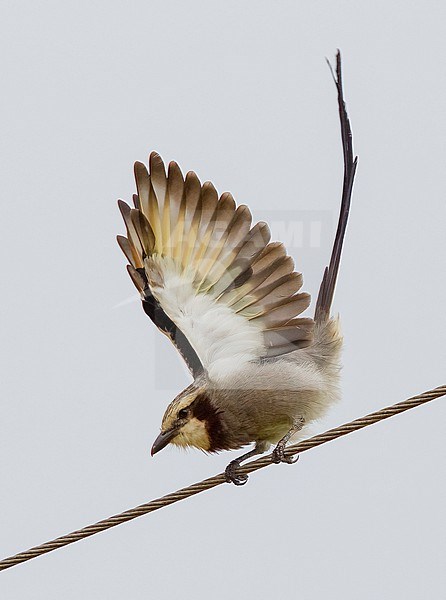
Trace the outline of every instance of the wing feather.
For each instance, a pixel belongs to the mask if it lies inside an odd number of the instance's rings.
[[[124,220],[126,227],[129,244],[132,249],[132,253],[134,254],[134,259],[135,265],[138,269],[143,266],[143,249],[133,223],[131,216],[131,209],[126,203],[119,199],[118,205]]]
[[[237,208],[227,229],[227,234],[222,241],[221,249],[209,271],[207,279],[210,288],[218,283],[230,267],[250,230],[252,219],[251,214],[247,206],[242,205]]]
[[[267,329],[275,328],[279,326],[287,323],[297,315],[301,314],[310,304],[311,298],[308,293],[299,293],[278,304],[267,312],[263,312],[258,316],[253,317],[252,320],[262,324]]]
[[[134,165],[134,173],[137,187],[138,207],[135,202],[135,208],[141,209],[143,213],[147,215],[149,214],[149,198],[151,191],[151,187],[150,178],[145,165],[137,160]],[[135,194],[134,197],[135,200]]]
[[[181,256],[181,261],[183,269],[189,264],[190,258],[194,248],[197,236],[200,219],[201,203],[201,184],[198,178],[194,172],[188,172],[186,176],[185,185],[185,217]]]
[[[278,305],[279,302],[285,301],[295,294],[302,286],[303,281],[301,274],[294,272],[284,277],[277,282],[269,286],[260,288],[257,292],[245,297],[245,302],[241,301],[231,307],[235,312],[240,313],[249,318],[262,315]]]
[[[181,244],[184,227],[184,213],[185,205],[183,201],[184,189],[184,181],[183,176],[179,167],[174,161],[169,164],[167,184],[167,194],[169,198],[170,216],[170,234],[171,246],[169,249],[169,255],[175,258],[179,257],[181,253]]]
[[[256,298],[260,298],[260,292],[266,279],[280,268],[287,259],[287,257],[283,256],[273,261],[263,269],[260,271],[256,271],[255,265],[252,266],[252,273],[248,280],[241,286],[228,293],[225,299],[227,304],[232,307],[237,311],[244,306],[247,306],[256,300]],[[291,273],[292,269],[288,272]]]
[[[196,353],[193,363],[201,362],[211,379],[225,378],[248,361],[286,354],[312,343],[313,319],[298,317],[310,304],[310,295],[300,291],[302,284],[302,274],[294,272],[294,263],[281,242],[270,242],[271,233],[267,224],[261,221],[253,226],[251,212],[246,205],[236,206],[232,195],[226,192],[219,197],[212,183],[206,182],[202,185],[194,172],[188,172],[184,179],[178,164],[171,162],[166,173],[163,160],[153,151],[149,158],[149,170],[141,163],[135,163],[136,192],[133,210],[120,200],[119,206],[127,228],[127,238],[118,235],[118,242],[129,262],[129,274],[144,298],[150,298],[151,307],[155,302],[161,318],[154,322],[170,337],[184,356]],[[181,341],[175,340],[171,330],[179,327]]]
[[[207,249],[212,233],[216,210],[217,210],[218,196],[217,192],[214,187],[210,182],[204,182],[201,193],[200,220],[198,224],[197,235],[193,251],[190,259],[195,268],[195,272],[199,275],[201,268],[202,259]]]
[[[220,254],[224,245],[227,235],[227,231],[235,212],[235,202],[230,193],[226,192],[221,197],[217,205],[213,220],[208,244],[202,258],[201,265],[202,278],[198,286],[200,290],[204,292],[208,289],[205,284],[205,280],[208,279],[209,272]]]
[[[145,215],[139,209],[131,209],[130,214],[131,220],[132,222],[141,247],[143,251],[142,258],[149,256],[153,253],[155,245],[155,239],[153,231]]]
[[[136,252],[129,240],[123,236],[118,235],[117,238],[118,243],[121,249],[129,262],[131,266],[135,268],[137,263],[139,259],[139,255]]]

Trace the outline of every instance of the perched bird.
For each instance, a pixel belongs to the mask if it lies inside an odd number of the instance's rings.
[[[271,242],[268,225],[262,221],[252,226],[251,212],[246,205],[237,206],[229,192],[219,195],[210,181],[202,185],[194,172],[188,172],[184,178],[176,162],[169,163],[167,173],[159,155],[153,152],[149,159],[149,170],[140,162],[135,163],[136,191],[133,208],[119,201],[128,237],[118,236],[118,242],[129,262],[128,271],[141,296],[144,310],[160,329],[170,338],[184,358],[195,380],[169,404],[162,421],[161,430],[152,447],[152,456],[169,444],[195,447],[210,453],[226,450],[236,450],[254,442],[253,450],[230,462],[226,470],[227,480],[238,485],[245,483],[247,476],[237,472],[241,462],[275,445],[273,462],[293,462],[285,453],[285,444],[307,424],[321,417],[339,397],[339,376],[342,339],[338,319],[331,316],[330,311],[339,265],[356,165],[353,159],[350,128],[343,101],[340,58],[338,54],[337,83],[344,152],[345,175],[341,212],[330,264],[325,270],[313,318],[300,316],[310,305],[310,294],[301,291],[302,275],[294,271],[294,263],[281,242]]]

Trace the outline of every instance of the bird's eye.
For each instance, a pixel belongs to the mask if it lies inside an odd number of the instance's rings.
[[[178,412],[178,417],[181,419],[183,419],[187,417],[188,415],[188,411],[185,407]]]

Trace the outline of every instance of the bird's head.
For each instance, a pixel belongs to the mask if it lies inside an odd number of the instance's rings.
[[[208,452],[212,452],[221,449],[219,441],[222,434],[221,412],[215,408],[205,387],[193,383],[180,393],[170,404],[166,410],[162,422],[161,431],[154,443],[151,450],[152,456],[170,443],[183,447],[192,446]]]

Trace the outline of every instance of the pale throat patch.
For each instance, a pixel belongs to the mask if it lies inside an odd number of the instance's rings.
[[[210,440],[205,426],[205,422],[193,417],[181,428],[177,436],[173,439],[171,443],[182,447],[193,446],[206,451],[210,450]]]

